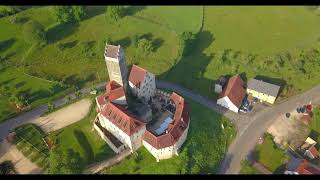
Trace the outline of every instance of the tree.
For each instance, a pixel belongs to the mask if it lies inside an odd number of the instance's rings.
[[[75,96],[79,98],[79,96],[80,98],[82,94],[80,90],[79,90],[75,92]]]
[[[152,46],[151,40],[150,42],[148,39],[142,38],[144,39],[141,39],[139,40],[137,46],[139,54],[140,53],[144,55],[148,55],[152,50],[153,47]]]
[[[133,35],[131,38],[131,42],[135,48],[137,47],[139,39],[139,35]]]
[[[183,50],[183,55],[187,55],[189,54],[191,49],[192,49],[192,45],[194,41],[196,38],[196,34],[195,34],[191,32],[183,32],[180,36],[180,40],[183,45],[182,44]]]
[[[40,44],[42,45],[47,43],[46,34],[46,33],[43,26],[39,23],[36,21],[28,21],[23,27],[23,35],[26,42],[33,44]]]
[[[20,109],[27,105],[28,104],[28,100],[27,99],[24,95],[20,94],[20,95],[16,93],[14,93],[14,95],[13,93],[9,99],[10,102],[15,103],[16,107]]]
[[[53,6],[51,9],[52,13],[54,16],[57,22],[62,23],[72,22],[74,19],[73,13],[73,9],[68,6]]]
[[[64,151],[59,148],[56,147],[51,150],[49,158],[49,164],[48,173],[51,174],[79,174],[81,173],[84,166],[83,165],[83,161],[79,153],[71,149],[68,149]]]
[[[112,20],[117,21],[121,19],[123,15],[123,11],[124,7],[122,6],[108,6],[107,9],[107,16],[111,18]]]
[[[54,110],[55,108],[55,106],[53,102],[51,101],[49,101],[47,105],[48,107],[48,111],[50,112]]]
[[[73,16],[74,20],[78,21],[78,22],[84,19],[84,18],[87,14],[85,10],[85,7],[83,6],[72,6],[72,11],[73,9],[72,13],[73,11]]]
[[[51,9],[52,13],[54,16],[57,22],[61,23],[78,22],[84,19],[85,16],[86,18],[87,13],[84,6],[53,6]]]

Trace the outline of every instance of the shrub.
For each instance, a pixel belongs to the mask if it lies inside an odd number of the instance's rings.
[[[82,20],[83,20],[87,13],[86,12],[84,6],[53,6],[51,9],[51,11],[55,18],[57,22],[61,23],[78,22]]]
[[[152,46],[152,42],[150,40],[143,38],[139,40],[137,46],[137,47],[139,54],[147,55],[151,52],[153,48]]]
[[[108,6],[107,9],[107,16],[111,18],[113,21],[117,21],[121,19],[123,16],[123,11],[124,7],[122,6]]]
[[[25,41],[31,44],[38,44],[43,45],[47,43],[46,34],[43,26],[36,21],[30,21],[25,24],[24,23],[23,30],[23,34]]]
[[[9,16],[17,13],[21,11],[22,9],[17,6],[0,6],[0,18],[3,17]]]

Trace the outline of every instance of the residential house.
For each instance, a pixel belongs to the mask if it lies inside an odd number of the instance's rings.
[[[292,157],[289,161],[287,165],[286,170],[284,174],[308,175],[309,174],[320,174],[320,169],[316,166],[312,164],[306,160],[304,159],[300,159]]]
[[[252,79],[248,81],[247,88],[247,93],[258,99],[262,102],[266,102],[271,104],[275,104],[274,103],[278,95],[280,88],[281,87],[270,83],[265,82],[261,80],[253,79]]]
[[[246,96],[245,85],[245,84],[239,75],[238,74],[230,78],[226,86],[220,94],[218,101],[217,99],[217,104],[226,108],[230,109],[230,110],[235,112],[238,113],[243,101],[244,97]]]

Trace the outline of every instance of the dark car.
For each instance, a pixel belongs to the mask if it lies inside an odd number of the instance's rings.
[[[301,113],[301,112],[300,108],[298,108],[296,109],[297,113]]]

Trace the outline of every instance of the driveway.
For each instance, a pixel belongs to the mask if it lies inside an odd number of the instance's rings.
[[[37,118],[34,122],[37,125],[45,132],[48,133],[57,130],[74,123],[84,118],[88,113],[90,109],[91,101],[90,99],[84,99],[79,101],[52,113],[51,113],[44,117]]]

